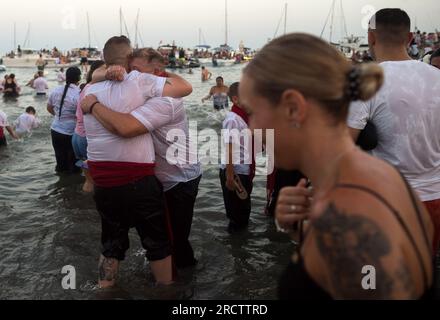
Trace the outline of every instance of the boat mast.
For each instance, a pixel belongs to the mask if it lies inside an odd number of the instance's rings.
[[[17,48],[16,33],[16,24],[14,21],[14,52]]]
[[[199,41],[198,42],[200,47],[202,45],[201,41],[202,43],[202,32],[200,27],[199,30]]]
[[[119,15],[120,17],[120,36],[124,35],[123,34],[123,18],[122,11],[122,7],[120,7]]]
[[[288,3],[286,3],[285,6],[285,12],[284,27],[284,35],[288,34],[287,33],[287,17],[288,7]]]
[[[31,28],[30,22],[28,25],[28,29],[26,35],[24,43],[24,47],[30,47],[30,26]]]
[[[138,9],[137,17],[136,19],[135,36],[135,47],[137,48],[139,47],[138,42],[138,31],[139,27],[138,29],[139,21],[140,9]]]
[[[227,0],[225,0],[225,44],[227,47],[228,43],[228,5]]]
[[[88,35],[88,48],[91,48],[91,39],[90,24],[89,14],[87,11],[87,19]]]
[[[333,0],[333,2],[331,11],[331,15],[330,32],[330,43],[332,42],[333,34],[334,19],[335,13],[336,0]]]

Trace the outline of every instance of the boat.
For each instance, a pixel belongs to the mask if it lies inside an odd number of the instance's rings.
[[[2,65],[0,65],[0,72],[4,72],[8,70],[7,69],[6,66]]]
[[[40,57],[40,53],[38,51],[31,49],[21,49],[21,54],[13,52],[12,53],[2,58],[4,66],[8,68],[36,68],[36,63]],[[53,69],[62,68],[67,68],[79,65],[79,61],[74,60],[72,61],[64,61],[59,58],[55,58],[47,54],[43,54],[43,58],[46,63],[45,68]]]

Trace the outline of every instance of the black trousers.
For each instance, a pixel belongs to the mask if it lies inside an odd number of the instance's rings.
[[[5,148],[7,145],[7,141],[5,136],[4,136],[0,138],[0,147],[4,146]]]
[[[202,176],[186,183],[181,183],[165,193],[165,194],[173,236],[173,254],[177,268],[184,268],[194,266],[197,262],[194,256],[194,252],[189,240],[193,221],[194,212],[194,208],[199,189],[199,186]]]
[[[249,195],[248,199],[242,200],[238,197],[236,193],[229,190],[226,186],[226,170],[220,170],[220,177],[225,207],[228,219],[230,220],[230,226],[240,229],[248,226],[250,217],[251,209],[251,196],[253,185],[250,176],[242,175],[238,175],[244,188],[245,188]]]
[[[163,190],[161,185],[155,176],[149,176],[138,181],[119,187],[108,188],[96,187],[94,199],[102,221],[102,234],[101,239],[103,248],[102,255],[108,258],[113,258],[123,262],[130,245],[129,238],[129,229],[136,228],[143,247],[147,252],[146,256],[149,261],[156,261],[164,259],[171,255],[171,248],[168,235],[165,212],[165,205],[163,199]]]
[[[72,136],[61,134],[51,129],[52,143],[55,152],[56,162],[57,162],[56,171],[59,173],[79,173],[79,168],[75,165],[77,161],[73,148],[72,143]]]

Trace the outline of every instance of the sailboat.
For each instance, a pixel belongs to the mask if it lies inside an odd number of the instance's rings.
[[[30,44],[30,34],[31,28],[29,23],[25,40],[22,48],[16,44],[16,28],[14,23],[14,50],[12,51],[1,59],[5,67],[10,68],[36,68],[36,63],[40,57],[40,52],[31,48],[27,48]],[[79,65],[79,62],[75,61],[66,61],[65,63],[61,63],[60,64],[61,60],[48,54],[42,54],[43,58],[46,63],[45,68],[67,68]]]
[[[329,36],[328,40],[330,44],[331,44],[337,48],[350,60],[356,52],[367,51],[368,49],[368,45],[362,44],[364,37],[351,35],[349,37],[343,6],[343,0],[333,0],[330,10],[321,33],[321,38],[323,38],[328,24],[329,26]],[[335,18],[337,14],[338,6],[338,1],[340,6],[339,12],[341,19],[341,40],[334,42],[333,38],[335,30]]]
[[[230,66],[234,65],[236,60],[231,58],[233,54],[233,48],[228,45],[229,32],[228,25],[228,0],[225,0],[225,43],[217,48],[214,49],[215,54],[214,54],[212,62],[214,66],[224,67],[226,66]]]
[[[281,24],[284,18],[284,35],[288,34],[287,33],[287,20],[288,8],[288,4],[286,3],[281,17],[278,23],[277,28],[274,34],[273,38],[276,38],[278,35]]]

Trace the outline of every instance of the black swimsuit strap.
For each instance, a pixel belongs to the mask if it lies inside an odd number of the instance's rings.
[[[411,187],[406,179],[400,171],[398,171],[405,183],[411,198],[415,211],[416,211],[420,226],[424,235],[428,250],[432,251],[432,245],[431,245],[426,227],[423,221],[422,214],[419,207],[413,191]]]
[[[362,186],[349,184],[339,184],[335,187],[337,188],[354,189],[362,191],[369,194],[378,200],[386,206],[393,214],[403,229],[415,250],[417,256],[419,261],[420,266],[423,272],[423,276],[424,280],[425,288],[429,288],[428,279],[428,275],[424,264],[423,259],[421,252],[417,246],[416,242],[409,229],[402,218],[397,210],[395,210],[393,206],[383,197],[378,193],[368,188]]]

